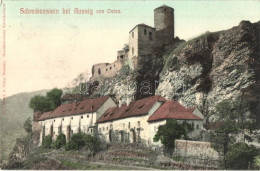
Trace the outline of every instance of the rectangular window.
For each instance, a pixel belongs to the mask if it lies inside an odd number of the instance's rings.
[[[134,55],[134,47],[132,47],[132,55]]]
[[[197,125],[197,129],[199,129],[199,125]]]
[[[138,121],[138,127],[140,127],[140,121]]]
[[[130,130],[131,125],[129,121],[128,127]]]
[[[87,118],[89,118],[89,115],[87,115]]]
[[[71,120],[73,120],[73,117],[71,117]]]
[[[146,35],[146,29],[144,29],[144,35]]]
[[[149,32],[149,40],[153,40],[152,36],[152,32]]]
[[[134,32],[132,32],[132,38],[134,38]]]
[[[81,119],[83,119],[83,116],[81,116]]]

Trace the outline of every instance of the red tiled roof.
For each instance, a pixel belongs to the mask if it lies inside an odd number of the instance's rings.
[[[175,101],[171,100],[167,101],[163,104],[163,105],[159,107],[155,113],[148,119],[148,122],[160,120],[167,119],[171,119],[188,120],[202,120],[201,118],[193,114],[193,110],[194,112],[195,108],[189,108],[187,109],[179,103]]]
[[[157,101],[166,101],[166,99],[160,96],[153,96],[139,100],[133,102],[128,105],[125,104],[123,105],[119,108],[118,106],[110,108],[98,119],[97,123],[100,123],[108,121],[130,117],[135,116],[143,115],[148,113],[149,111]]]
[[[48,112],[43,113],[38,120],[41,120],[53,118],[67,116],[80,114],[94,112],[98,110],[105,102],[109,97],[110,96],[106,96],[102,97],[93,99],[89,99],[77,102],[77,106],[76,103],[71,103],[62,105],[56,108],[54,111]]]

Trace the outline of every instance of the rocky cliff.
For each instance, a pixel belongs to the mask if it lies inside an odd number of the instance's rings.
[[[122,69],[115,77],[103,79],[101,89],[94,86],[91,87],[92,94],[101,95],[113,94],[120,103],[127,102],[127,97],[129,100],[138,99],[156,94],[164,97],[168,99],[173,99],[178,101],[188,107],[195,106],[199,108],[206,117],[205,121],[214,121],[214,115],[215,105],[225,99],[234,100],[242,96],[255,104],[250,109],[251,114],[257,117],[259,124],[260,116],[260,63],[259,48],[260,44],[259,35],[259,28],[260,23],[251,23],[248,21],[242,21],[239,25],[227,30],[212,33],[208,32],[187,42],[182,41],[177,38],[174,44],[165,48],[169,50],[162,52],[154,52],[155,55],[143,57],[138,60],[139,67],[133,71],[125,65]]]
[[[187,106],[196,106],[206,115],[208,120],[214,120],[214,109],[215,105],[225,99],[229,99],[233,100],[238,97],[243,96],[256,104],[251,110],[250,108],[251,114],[257,116],[259,122],[260,108],[260,57],[259,51],[260,43],[259,34],[260,22],[253,24],[247,21],[242,21],[239,25],[228,30],[212,33],[207,33],[187,42],[182,44],[172,51],[165,58],[165,64],[163,70],[160,75],[159,86],[156,91],[156,94],[159,94],[169,99],[175,99]]]

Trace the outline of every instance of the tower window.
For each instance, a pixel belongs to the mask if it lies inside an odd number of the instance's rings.
[[[152,32],[149,32],[149,40],[150,40],[154,39],[152,37]]]
[[[132,55],[134,55],[134,47],[132,47]]]
[[[100,76],[101,72],[100,67],[98,70],[98,73]]]
[[[145,28],[144,30],[144,34],[145,36],[147,32]]]
[[[132,38],[134,38],[134,32],[132,32]]]

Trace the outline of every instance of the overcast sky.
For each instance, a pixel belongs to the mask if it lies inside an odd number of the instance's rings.
[[[157,7],[165,4],[174,8],[175,22],[175,35],[183,39],[187,39],[195,36],[201,34],[206,31],[216,31],[228,29],[239,24],[243,20],[248,20],[252,22],[257,22],[260,18],[260,5],[259,1],[162,1],[101,1],[97,2],[89,1],[37,1],[4,1],[6,6],[6,81],[6,97],[21,92],[27,92],[44,89],[50,89],[55,87],[62,88],[70,81],[82,72],[91,71],[92,64],[106,62],[113,62],[116,58],[116,52],[122,48],[124,44],[128,42],[128,33],[136,24],[143,23],[153,26],[153,10]],[[71,9],[71,15],[28,15],[20,14],[20,8],[38,9],[47,9],[51,8],[58,9],[62,13],[62,8]],[[3,6],[1,6],[0,34],[1,46],[0,51],[1,55],[0,62],[1,75],[0,86],[0,91],[3,87],[2,75],[3,73],[2,54],[2,45],[3,39],[2,28]],[[77,15],[73,14],[74,8],[87,9],[93,9],[94,13],[92,16],[88,15]],[[118,9],[122,12],[119,14],[107,14],[107,9]],[[94,14],[99,9],[105,9],[105,14],[101,15]],[[0,98],[2,98],[2,90],[0,92]]]

